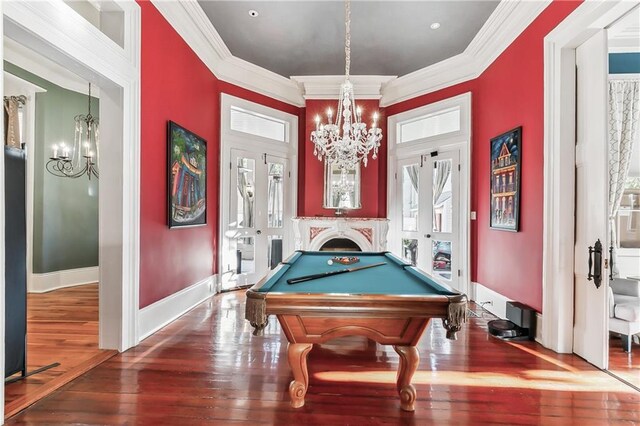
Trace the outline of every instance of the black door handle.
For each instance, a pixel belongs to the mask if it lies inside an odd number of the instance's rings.
[[[599,239],[598,239],[593,247],[589,245],[589,255],[588,264],[589,268],[588,275],[588,281],[591,281],[593,279],[596,288],[600,288],[602,277],[602,245]],[[593,267],[593,273],[591,272]]]
[[[613,275],[614,271],[614,260],[613,251],[614,249],[612,245],[609,248],[609,264],[610,270],[609,275],[609,279],[612,280],[614,279]]]

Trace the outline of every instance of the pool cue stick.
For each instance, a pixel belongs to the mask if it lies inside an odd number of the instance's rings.
[[[375,264],[367,265],[339,270],[309,275],[293,278],[287,279],[287,284],[295,284],[312,280],[331,276],[346,273],[352,272],[384,265],[386,265],[386,262],[381,262]]]

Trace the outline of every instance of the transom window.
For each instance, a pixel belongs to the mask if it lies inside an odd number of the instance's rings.
[[[282,142],[288,142],[286,137],[287,133],[287,124],[285,121],[247,110],[235,106],[231,106],[230,111],[230,128],[231,130],[245,133]]]
[[[410,120],[398,123],[399,137],[398,143],[404,143],[416,140],[445,134],[453,132],[460,131],[461,127],[460,106],[445,109]]]

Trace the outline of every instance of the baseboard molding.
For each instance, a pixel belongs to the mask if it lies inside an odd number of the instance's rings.
[[[484,309],[490,312],[499,318],[506,319],[506,306],[507,302],[512,300],[503,295],[492,290],[476,282],[472,282],[471,285],[470,298],[477,304],[483,306]],[[536,312],[536,330],[535,341],[542,344],[542,327],[543,321],[542,314]]]
[[[91,283],[95,283],[99,281],[99,266],[91,267],[72,269],[52,272],[39,274],[31,274],[28,290],[31,293],[43,293],[58,289]]]
[[[207,278],[141,309],[139,312],[139,325],[138,323],[140,342],[154,333],[175,320],[209,297],[213,295],[217,287],[217,276],[214,275]]]
[[[543,322],[542,314],[538,313],[536,313],[536,330],[535,341],[538,343],[543,344],[542,340],[543,338],[542,330]]]
[[[471,287],[470,298],[485,309],[501,319],[506,319],[506,303],[512,299],[510,299],[476,282],[471,282]]]

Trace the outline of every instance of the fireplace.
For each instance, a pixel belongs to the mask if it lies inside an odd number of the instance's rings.
[[[294,219],[295,245],[296,249],[316,251],[320,251],[326,244],[335,239],[341,240],[355,251],[386,251],[389,222],[387,218],[362,218],[340,217],[299,217]],[[331,242],[329,246],[336,244]]]
[[[320,247],[320,251],[350,251],[359,252],[363,250],[352,240],[347,238],[332,238],[326,242]]]

